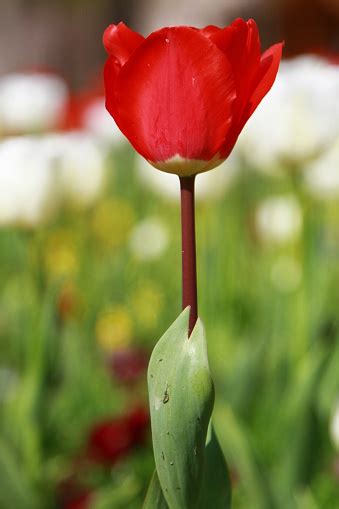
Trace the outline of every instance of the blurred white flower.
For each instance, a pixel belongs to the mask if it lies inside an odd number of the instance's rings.
[[[306,161],[316,156],[330,145],[339,134],[339,66],[332,65],[321,58],[310,56],[302,56],[282,63],[275,84],[248,122],[239,138],[236,148],[250,164],[264,171],[273,172],[285,164],[302,164]]]
[[[339,138],[334,145],[322,155],[307,165],[305,166],[304,177],[304,183],[309,192],[318,198],[326,199],[337,198],[339,194]]]
[[[238,168],[236,159],[232,154],[227,160],[218,167],[210,171],[197,175],[196,180],[196,199],[199,200],[222,197],[233,181]],[[180,188],[178,176],[157,170],[151,165],[141,156],[137,153],[135,161],[135,166],[138,177],[143,185],[161,196],[170,200],[179,201],[180,197]]]
[[[129,240],[129,246],[131,251],[136,258],[140,260],[148,260],[157,258],[164,252],[168,245],[169,239],[167,228],[163,222],[157,218],[150,217],[137,223],[131,232]]]
[[[296,290],[300,284],[302,277],[302,272],[300,264],[293,257],[289,256],[280,256],[274,263],[271,269],[271,280],[274,285],[280,292],[284,293],[288,293],[292,292]]]
[[[44,136],[43,143],[44,150],[56,161],[59,189],[59,195],[62,200],[70,201],[81,206],[89,206],[94,202],[102,190],[104,184],[106,171],[106,158],[107,154],[103,147],[91,136],[83,133],[82,131]]]
[[[335,448],[339,451],[339,398],[334,409],[333,414],[330,420],[329,431],[330,437]]]
[[[53,206],[53,196],[56,186],[56,176],[53,158],[48,156],[42,149],[41,140],[35,137],[24,136],[6,139],[0,143],[0,225],[15,224],[19,223],[28,226],[34,226],[45,220],[49,215]]]
[[[113,119],[107,111],[105,107],[105,97],[95,99],[91,102],[89,104],[84,111],[83,116],[83,128],[91,134],[95,136],[100,140],[106,142],[115,147],[119,146],[127,142],[124,135],[123,135]]]
[[[256,211],[255,218],[256,229],[259,236],[264,242],[271,243],[283,243],[295,240],[299,235],[301,231],[303,221],[301,208],[296,198],[292,195],[285,195],[276,197],[270,197],[264,200],[258,207]]]
[[[35,73],[34,74],[24,73],[16,73],[6,75],[0,79],[0,130],[9,133],[26,133],[47,130],[57,127],[63,116],[66,106],[68,95],[67,87],[64,81],[56,75]]]
[[[93,138],[80,132],[62,134],[54,134],[42,136],[21,136],[8,138],[0,142],[0,225],[8,225],[17,224],[33,227],[49,219],[56,211],[62,202],[69,201],[81,206],[90,206],[99,195],[103,187],[106,171],[106,152]]]

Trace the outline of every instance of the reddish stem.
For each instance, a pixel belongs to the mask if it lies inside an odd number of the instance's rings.
[[[190,305],[189,332],[189,337],[196,322],[198,314],[197,299],[197,283],[196,260],[195,225],[195,209],[194,190],[195,176],[180,177],[181,199],[181,214],[182,236],[182,308],[184,309]]]

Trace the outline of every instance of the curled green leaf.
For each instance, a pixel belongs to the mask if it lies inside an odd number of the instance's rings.
[[[207,430],[214,403],[214,390],[208,364],[204,328],[199,318],[189,339],[188,330],[189,308],[186,308],[157,343],[152,354],[148,370],[148,381],[154,455],[158,477],[163,494],[170,509],[196,509],[199,497],[203,474],[205,445]]]

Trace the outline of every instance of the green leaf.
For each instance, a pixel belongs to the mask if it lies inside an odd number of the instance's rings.
[[[228,460],[238,474],[246,494],[247,499],[251,501],[251,508],[260,509],[270,509],[273,507],[278,507],[276,499],[272,493],[272,489],[269,480],[268,475],[263,466],[250,438],[250,433],[244,424],[237,417],[233,412],[230,406],[225,404],[216,404],[214,411],[214,423],[221,439],[222,449]]]
[[[118,480],[114,480],[110,485],[104,485],[101,489],[96,491],[90,505],[91,509],[120,509],[140,507],[139,505],[135,505],[135,501],[138,495],[140,488],[138,481],[132,475]]]
[[[0,509],[14,508],[21,509],[37,509],[40,507],[40,503],[24,472],[15,457],[12,451],[1,438],[0,443]]]
[[[205,451],[204,471],[201,491],[201,495],[199,500],[198,509],[205,509],[213,503],[213,509],[231,509],[231,483],[228,468],[222,451],[215,433],[212,423],[210,423],[207,436]]]
[[[148,383],[150,403],[153,445],[156,468],[163,494],[170,509],[196,509],[202,481],[206,434],[214,402],[214,391],[208,364],[204,328],[199,318],[189,339],[188,334],[189,308],[186,308],[158,342],[153,351],[148,368]]]
[[[198,505],[198,509],[205,509],[213,502],[213,509],[231,509],[231,486],[228,468],[211,422],[207,434],[205,450],[204,470],[199,501]],[[156,470],[152,478],[143,507],[143,509],[168,509],[168,506],[163,495]]]
[[[158,476],[156,470],[152,477],[142,509],[168,509],[168,506],[162,492]]]

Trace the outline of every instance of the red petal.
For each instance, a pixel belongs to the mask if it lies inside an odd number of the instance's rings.
[[[213,25],[209,25],[201,29],[198,29],[200,33],[206,37],[207,38],[214,37],[212,36],[221,31],[224,30],[219,27]]]
[[[106,104],[106,108],[113,117],[118,124],[118,116],[116,102],[116,91],[117,77],[120,70],[120,66],[113,57],[110,56],[107,60],[104,67],[104,77]]]
[[[224,140],[230,125],[235,94],[232,70],[226,57],[218,48],[195,29],[187,27],[176,27],[163,29],[150,35],[134,54],[122,69],[118,76],[117,101],[119,126],[139,153],[152,162],[165,161],[176,155],[189,159],[210,160],[218,151]]]
[[[108,26],[103,35],[103,43],[106,50],[122,67],[131,55],[140,45],[144,41],[144,37],[138,33],[133,31],[122,22],[117,25],[112,24]]]
[[[207,27],[203,29],[204,35],[214,42],[228,57],[234,71],[237,95],[232,123],[222,153],[222,157],[227,157],[231,151],[244,125],[273,84],[280,63],[282,45],[278,44],[272,47],[261,56],[260,51],[260,40],[256,23],[252,20],[245,22],[239,18],[228,27],[218,30],[214,27]]]
[[[250,107],[247,119],[249,118],[255,110],[261,101],[271,88],[275,80],[281,59],[282,53],[283,43],[279,43],[274,45],[264,52],[261,58],[260,65],[255,81],[253,91],[250,98]]]
[[[237,111],[234,121],[236,124],[241,115],[246,105],[253,86],[253,80],[257,73],[260,62],[260,40],[257,26],[254,20],[251,19],[246,22],[239,18],[233,22],[230,26],[223,29],[218,29],[212,26],[207,27],[202,30],[203,34],[216,44],[226,55],[231,64],[235,78],[237,95],[236,107]]]
[[[231,64],[234,71],[240,78],[244,73],[248,73],[248,64],[255,64],[259,65],[260,57],[260,40],[257,26],[254,20],[251,19],[246,22],[239,18],[229,26],[222,29],[214,26],[207,26],[200,31],[203,35],[212,41],[225,53]]]

